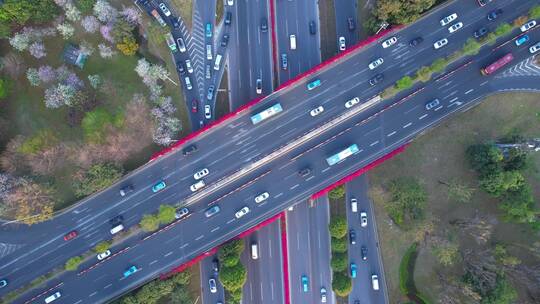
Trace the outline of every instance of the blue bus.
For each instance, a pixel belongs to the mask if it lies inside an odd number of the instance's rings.
[[[281,105],[279,104],[281,103],[276,103],[270,107],[250,117],[253,124],[256,124],[279,113],[283,110]]]
[[[327,163],[331,166],[340,162],[350,156],[359,152],[359,147],[355,144],[351,145],[345,149],[331,156],[326,159]]]

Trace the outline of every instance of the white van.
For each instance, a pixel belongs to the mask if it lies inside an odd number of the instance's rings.
[[[372,286],[375,291],[379,290],[379,284],[378,277],[377,275],[373,275],[371,276],[372,282]]]
[[[214,66],[214,70],[218,71],[219,70],[222,57],[222,55],[217,53],[216,58]]]
[[[251,255],[252,259],[256,260],[257,258],[258,260],[258,244],[254,242],[254,243],[251,244]]]
[[[125,227],[121,224],[119,224],[115,226],[110,230],[111,235],[112,234],[113,235],[123,230],[124,228]]]
[[[355,213],[358,211],[357,208],[357,199],[353,198],[352,197],[350,201],[351,206],[351,210],[354,214]]]
[[[50,303],[61,297],[61,293],[59,292],[57,292],[51,295],[46,298],[45,299],[45,303]]]
[[[290,48],[291,50],[295,50],[296,48],[296,36],[294,35],[290,35]]]

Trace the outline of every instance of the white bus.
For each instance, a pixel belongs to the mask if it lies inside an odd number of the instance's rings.
[[[345,149],[331,156],[326,159],[327,163],[331,166],[338,163],[342,161],[348,157],[355,154],[359,152],[359,147],[355,144],[351,145]]]
[[[270,107],[250,117],[253,124],[256,124],[279,113],[283,110],[280,104],[276,103]]]

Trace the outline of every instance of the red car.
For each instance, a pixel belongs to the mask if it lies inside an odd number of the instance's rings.
[[[64,238],[65,241],[68,241],[76,237],[77,235],[78,237],[78,232],[74,230],[70,232],[65,235]]]
[[[197,100],[193,100],[192,103],[191,111],[194,113],[196,113],[198,110],[198,104]]]

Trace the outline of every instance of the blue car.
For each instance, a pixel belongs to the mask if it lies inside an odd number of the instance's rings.
[[[123,274],[124,278],[128,277],[133,274],[139,270],[136,266],[133,265],[127,269]]]
[[[352,278],[356,278],[357,272],[357,265],[355,263],[351,263],[350,266],[351,279]]]
[[[309,283],[308,279],[306,275],[302,275],[301,280],[303,292],[308,292],[309,290]]]
[[[212,25],[209,23],[207,23],[206,26],[206,37],[211,38],[212,36]]]
[[[317,80],[314,80],[307,84],[307,88],[308,90],[312,90],[321,85],[321,83],[320,79],[315,79]]]
[[[527,42],[528,40],[529,42],[529,37],[528,35],[524,35],[515,40],[515,44],[518,46],[519,46]]]
[[[164,181],[160,181],[152,187],[152,191],[155,193],[165,188],[166,187],[166,183]]]

